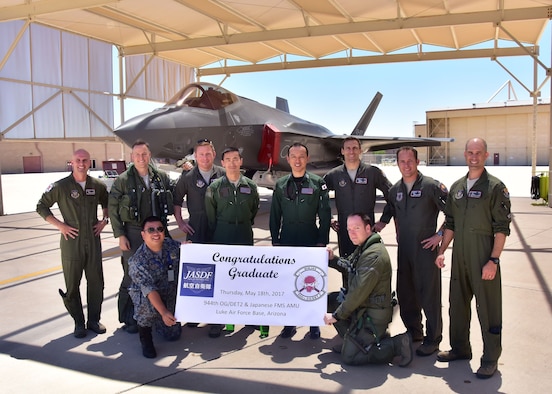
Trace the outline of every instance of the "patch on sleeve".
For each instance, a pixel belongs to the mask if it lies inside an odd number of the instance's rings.
[[[440,188],[443,193],[448,193],[447,187],[442,183],[440,183]]]
[[[510,198],[510,195],[508,189],[505,187],[502,192],[503,192],[504,197],[506,198]]]
[[[322,184],[321,189],[323,190],[327,190],[327,185],[326,184]]]
[[[54,183],[50,183],[52,184],[49,184],[45,191],[45,193],[50,192],[53,188],[55,184]]]

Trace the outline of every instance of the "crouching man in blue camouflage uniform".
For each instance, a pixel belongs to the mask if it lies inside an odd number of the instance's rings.
[[[392,269],[389,256],[379,234],[371,232],[371,218],[366,213],[352,213],[347,220],[347,230],[352,243],[357,246],[354,252],[346,258],[333,257],[333,251],[329,249],[329,259],[341,266],[348,267],[348,289],[332,293],[328,297],[328,313],[323,317],[326,324],[333,324],[343,341],[342,345],[332,350],[342,354],[342,359],[345,364],[354,365],[391,363],[396,356],[400,356],[398,366],[405,367],[412,361],[412,342],[410,334],[406,333],[391,337],[388,332],[388,325],[392,319],[392,304],[391,285]]]
[[[165,227],[159,217],[151,216],[144,220],[141,233],[144,242],[129,260],[129,274],[133,283],[129,291],[134,307],[134,318],[137,322],[140,340],[144,357],[149,358],[155,358],[157,354],[152,339],[152,328],[154,327],[159,334],[170,341],[179,340],[181,333],[181,324],[177,322],[174,315],[176,303],[180,249],[180,243],[169,238],[165,238]]]

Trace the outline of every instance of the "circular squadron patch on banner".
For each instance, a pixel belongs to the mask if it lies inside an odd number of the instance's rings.
[[[294,292],[295,296],[304,301],[314,301],[322,297],[326,294],[325,290],[326,276],[323,270],[316,266],[304,266],[295,272],[295,290]]]

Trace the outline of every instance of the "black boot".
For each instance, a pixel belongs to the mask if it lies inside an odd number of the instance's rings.
[[[413,356],[412,347],[412,338],[410,332],[402,333],[391,338],[394,346],[395,356],[400,356],[400,360],[398,364],[401,367],[405,367],[409,365],[412,360]]]
[[[139,336],[142,348],[143,356],[147,358],[155,358],[157,354],[155,348],[153,344],[152,335],[152,327],[146,327],[138,326]]]

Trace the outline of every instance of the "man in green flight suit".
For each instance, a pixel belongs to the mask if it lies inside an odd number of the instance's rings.
[[[392,270],[390,258],[379,234],[372,233],[369,213],[353,213],[347,217],[347,230],[352,243],[358,247],[347,258],[339,258],[336,263],[349,269],[348,287],[340,292],[331,293],[328,297],[328,313],[324,317],[325,324],[334,325],[343,342],[335,351],[341,354],[343,363],[353,365],[390,363],[396,356],[400,356],[398,366],[405,367],[412,361],[411,337],[409,333],[400,334],[390,338],[387,325],[391,322],[393,312],[392,307],[391,284]],[[328,248],[329,260],[336,260],[332,249]]]
[[[500,180],[487,172],[485,168],[485,162],[489,155],[486,141],[480,138],[473,138],[467,141],[464,154],[468,168],[468,173],[453,184],[450,190],[445,209],[445,229],[441,246],[434,264],[443,269],[445,258],[444,253],[453,238],[452,262],[449,299],[450,335],[451,350],[439,352],[437,358],[441,363],[464,359],[471,359],[472,351],[469,339],[471,315],[471,300],[475,294],[484,347],[480,367],[475,374],[482,379],[490,378],[496,372],[498,360],[501,354],[502,310],[501,280],[499,258],[506,242],[506,238],[510,233],[511,205],[507,188]]]
[[[238,149],[234,147],[228,147],[222,153],[221,163],[226,171],[225,175],[217,179],[207,188],[205,198],[205,205],[208,224],[208,239],[210,243],[230,245],[253,245],[253,231],[252,226],[259,207],[259,196],[256,184],[248,178],[242,175],[240,170],[243,163],[243,159]],[[223,326],[217,323],[210,326],[209,336],[215,338],[220,336]]]
[[[291,174],[282,177],[275,183],[271,205],[269,224],[273,246],[301,246],[305,247],[326,246],[329,241],[329,233],[331,218],[331,209],[329,203],[328,189],[323,179],[315,174],[307,172],[308,154],[308,149],[303,143],[294,143],[288,148],[287,160],[291,168]],[[292,326],[285,326],[280,336],[284,338],[291,338],[296,332],[296,328]],[[321,336],[319,327],[310,327],[310,339],[317,339]],[[316,221],[318,216],[318,226]]]
[[[238,149],[230,146],[223,151],[221,162],[226,171],[225,175],[217,179],[207,188],[205,200],[206,213],[208,221],[209,235],[208,239],[210,243],[233,245],[253,245],[253,231],[252,226],[259,207],[259,196],[256,184],[251,180],[241,174],[240,170],[243,159]]]
[[[148,143],[142,140],[138,140],[132,145],[131,166],[116,179],[110,191],[108,204],[114,237],[119,239],[119,246],[122,252],[123,279],[120,285],[118,297],[118,306],[119,320],[123,325],[123,329],[130,333],[137,333],[138,329],[134,314],[134,308],[128,290],[132,282],[129,274],[128,259],[133,255],[143,242],[141,233],[142,229],[142,221],[146,218],[152,216],[160,217],[165,227],[167,227],[168,218],[173,212],[172,197],[173,184],[168,175],[151,164],[151,153]]]
[[[72,174],[50,185],[42,196],[37,205],[37,213],[49,223],[58,228],[61,234],[60,245],[63,271],[67,292],[59,291],[65,306],[75,323],[74,336],[78,338],[86,337],[85,320],[79,287],[81,282],[83,270],[87,281],[87,328],[99,334],[105,333],[106,329],[100,322],[101,307],[103,302],[104,279],[103,274],[100,233],[108,222],[108,215],[107,204],[108,196],[105,184],[87,174],[90,167],[90,155],[86,150],[80,149],[74,152],[72,159]],[[56,218],[50,209],[57,202],[63,221]],[[97,206],[102,205],[103,218],[100,222],[97,217]]]

